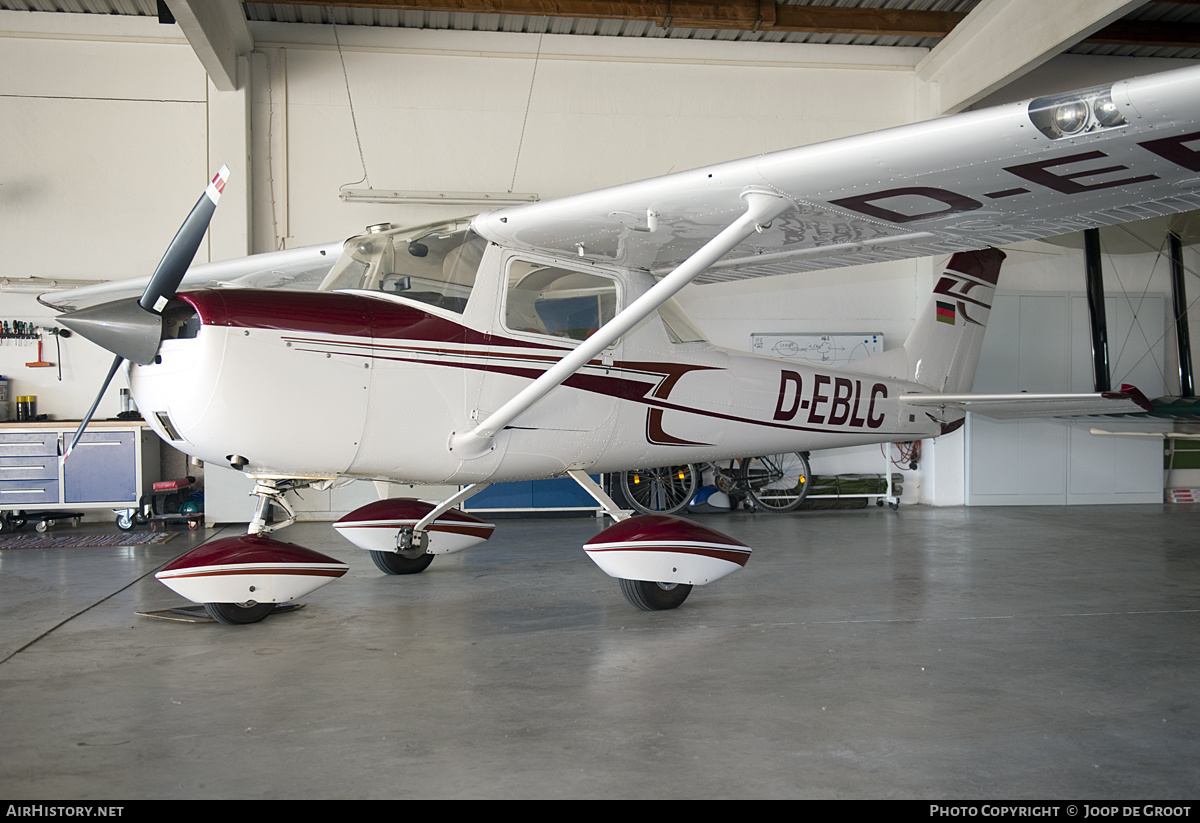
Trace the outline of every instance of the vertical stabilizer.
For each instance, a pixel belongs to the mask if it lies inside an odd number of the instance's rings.
[[[971,389],[981,349],[983,338],[1004,253],[990,248],[978,251],[956,253],[939,276],[930,299],[903,347],[855,363],[852,368],[856,371],[912,381],[939,392],[965,392]]]

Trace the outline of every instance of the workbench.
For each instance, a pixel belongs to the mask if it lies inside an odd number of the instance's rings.
[[[143,421],[92,421],[68,461],[62,461],[61,456],[78,426],[78,421],[53,421],[0,423],[0,531],[5,531],[26,518],[26,512],[76,512],[89,509],[111,509],[116,512],[118,525],[124,528],[131,527],[144,493],[159,476],[160,439]],[[28,515],[28,519],[37,519],[41,515]]]

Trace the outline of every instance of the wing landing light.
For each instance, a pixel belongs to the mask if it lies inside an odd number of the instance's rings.
[[[210,222],[229,175],[229,168],[222,166],[207,187],[171,242],[140,298],[135,302],[128,300],[116,301],[61,315],[58,322],[115,354],[114,360],[93,404],[85,415],[65,451],[63,460],[69,457],[95,412],[117,370],[124,360],[146,365],[154,360],[161,342],[163,321],[161,310],[175,294],[196,253]]]

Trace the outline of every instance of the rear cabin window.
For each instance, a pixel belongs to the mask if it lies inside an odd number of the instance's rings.
[[[581,341],[586,339],[616,315],[618,297],[616,280],[592,273],[574,271],[550,265],[517,260],[509,264],[504,319],[506,327],[512,331],[533,333]]]

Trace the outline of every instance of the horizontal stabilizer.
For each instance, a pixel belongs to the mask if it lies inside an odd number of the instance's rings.
[[[1126,386],[1119,392],[1080,393],[985,393],[933,394],[916,393],[901,395],[899,401],[907,405],[922,408],[948,408],[998,419],[1008,419],[1046,417],[1061,417],[1139,413],[1150,411],[1152,406],[1137,388]]]

